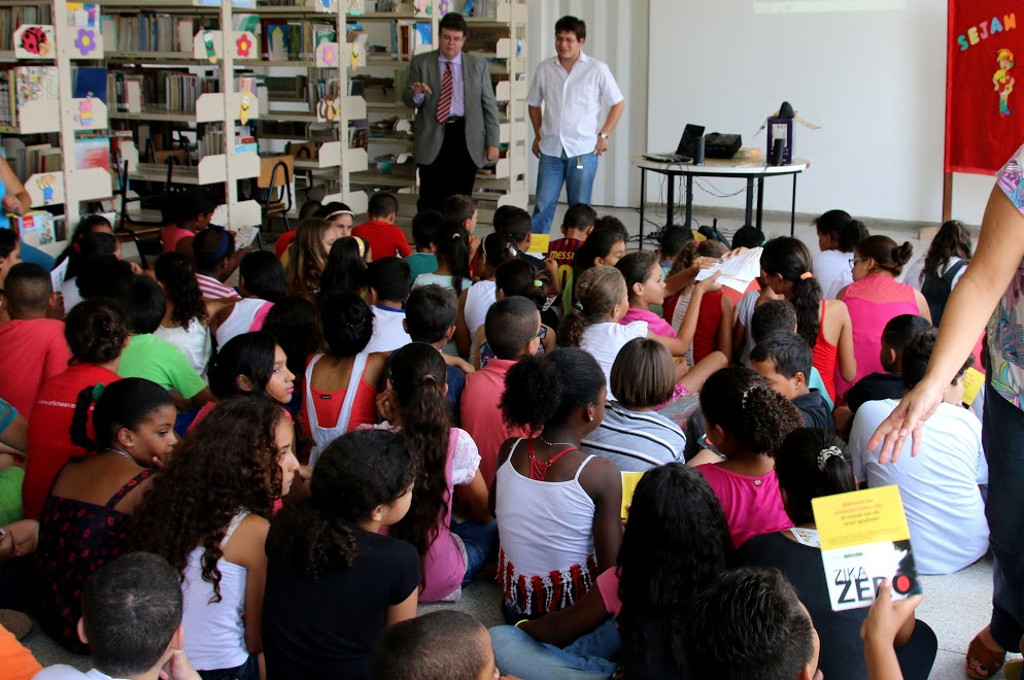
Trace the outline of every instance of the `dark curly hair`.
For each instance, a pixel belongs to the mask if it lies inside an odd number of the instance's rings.
[[[624,643],[624,665],[647,653],[649,647],[668,649],[675,668],[683,670],[685,662],[684,634],[693,598],[725,569],[732,550],[727,523],[720,504],[703,475],[682,463],[670,463],[646,472],[637,485],[618,556],[619,580],[618,594],[623,606],[618,619]],[[653,621],[660,622],[665,645],[650,645],[646,637],[656,630],[649,625]]]
[[[332,568],[350,568],[356,556],[357,524],[366,520],[377,506],[389,504],[404,495],[416,479],[417,465],[402,436],[382,430],[365,430],[347,433],[332,442],[324,451],[318,461],[310,486],[310,497],[294,505],[286,507],[273,518],[267,540],[268,548],[279,551],[287,569],[316,581]]]
[[[113,300],[102,298],[95,298],[86,300],[75,306],[68,314],[65,320],[65,337],[75,362],[81,363],[106,364],[120,356],[126,339],[130,333],[126,316],[120,306]]]
[[[374,319],[371,309],[359,295],[349,292],[332,292],[320,301],[319,307],[326,344],[331,355],[338,357],[354,356],[365,349],[372,336]]]
[[[274,336],[277,343],[284,351],[288,358],[287,365],[290,372],[297,376],[303,376],[307,359],[312,355],[322,350],[324,344],[323,329],[319,313],[313,302],[301,295],[289,295],[276,302],[267,315],[261,330]]]
[[[656,251],[639,251],[628,254],[619,260],[615,266],[622,274],[625,281],[629,298],[631,302],[636,298],[636,294],[632,287],[638,283],[642,284],[648,279],[654,266],[658,266],[660,271],[660,262]]]
[[[769,275],[781,275],[783,280],[792,284],[792,295],[790,300],[796,309],[798,322],[797,332],[812,348],[816,343],[820,328],[820,312],[823,295],[819,282],[813,277],[803,276],[811,271],[811,257],[805,244],[798,239],[791,237],[778,237],[764,244],[760,260],[761,268]]]
[[[154,270],[157,281],[162,285],[166,298],[172,305],[171,319],[180,324],[187,331],[194,320],[204,325],[210,318],[197,280],[194,266],[191,258],[184,254],[175,252],[163,253],[157,260]]]
[[[405,518],[392,527],[390,535],[407,541],[416,548],[422,559],[439,533],[439,524],[447,516],[451,501],[446,470],[451,426],[450,411],[445,394],[446,366],[438,350],[425,343],[411,343],[391,353],[388,366],[388,377],[397,399],[401,417],[402,435],[419,468],[410,509]]]
[[[700,406],[709,427],[718,425],[735,437],[739,444],[752,453],[774,454],[788,433],[803,425],[803,419],[795,406],[771,388],[759,374],[747,367],[735,366],[722,369],[708,378],[700,394]]]
[[[776,453],[775,469],[780,488],[784,490],[787,498],[786,511],[792,521],[797,525],[814,521],[812,499],[856,490],[849,454],[843,441],[825,429],[807,428],[798,428],[789,433]]]
[[[115,381],[103,388],[99,399],[94,399],[96,393],[95,386],[87,387],[79,393],[70,427],[71,442],[89,452],[117,446],[117,434],[122,427],[134,431],[144,419],[162,407],[174,405],[170,392],[149,380],[141,378],[126,378]],[[91,418],[95,432],[95,442],[88,435],[89,412],[94,402],[95,406]]]
[[[183,579],[189,555],[196,547],[203,547],[202,578],[213,585],[215,602],[220,601],[218,560],[222,557],[221,543],[231,520],[242,508],[269,520],[274,500],[282,494],[282,479],[275,431],[280,420],[287,417],[283,408],[271,400],[260,396],[234,398],[220,403],[198,424],[176,450],[143,498],[132,519],[128,542],[129,549],[155,553],[165,558]]]
[[[606,379],[602,369],[592,355],[577,348],[563,348],[541,357],[533,356],[524,357],[511,367],[506,375],[506,388],[501,397],[500,405],[505,422],[514,427],[527,427],[535,431],[549,424],[557,425],[566,422],[573,409],[595,403],[601,398],[601,389],[606,387]]]
[[[585,330],[590,325],[608,321],[615,305],[620,304],[628,289],[622,273],[615,267],[604,265],[590,268],[575,280],[575,306],[565,318],[558,329],[558,343],[560,347],[579,347]]]

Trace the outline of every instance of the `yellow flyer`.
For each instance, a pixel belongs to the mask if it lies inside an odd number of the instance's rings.
[[[970,407],[976,399],[985,381],[985,375],[973,367],[967,369],[962,379],[962,385],[964,390],[963,395],[962,402]]]
[[[622,481],[622,493],[621,518],[624,520],[628,519],[629,509],[636,487],[644,473],[639,472],[621,471]]]
[[[898,487],[893,485],[814,499],[812,504],[821,547],[823,565],[833,611],[839,611],[867,607],[874,601],[878,587],[886,578],[892,581],[894,600],[922,593],[910,543],[910,534]]]

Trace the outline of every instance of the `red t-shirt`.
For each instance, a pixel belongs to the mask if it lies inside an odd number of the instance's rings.
[[[13,320],[0,326],[0,377],[0,396],[12,405],[26,418],[30,416],[38,393],[45,382],[67,369],[71,354],[64,336],[64,322],[51,319],[34,319],[30,320]]]
[[[705,293],[701,300],[697,325],[693,339],[693,361],[698,362],[715,350],[722,318],[722,298],[724,294],[724,289],[720,291]]]
[[[95,364],[82,363],[73,365],[65,371],[45,383],[39,392],[28,428],[28,454],[22,492],[25,518],[38,520],[51,485],[62,466],[74,456],[82,455],[87,451],[72,444],[69,430],[79,394],[83,389],[99,383],[107,385],[120,379],[116,373]]]
[[[394,224],[382,221],[369,221],[352,229],[352,235],[365,239],[370,245],[373,259],[398,256],[407,257],[412,254],[412,250],[402,230]]]

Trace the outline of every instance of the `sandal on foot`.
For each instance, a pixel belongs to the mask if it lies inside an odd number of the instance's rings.
[[[1006,653],[994,650],[985,645],[978,635],[970,642],[966,657],[965,672],[967,676],[976,680],[986,680],[994,676],[1004,666]]]

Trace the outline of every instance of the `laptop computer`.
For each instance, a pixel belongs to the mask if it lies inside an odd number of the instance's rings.
[[[644,154],[643,158],[650,161],[668,163],[687,163],[692,161],[693,149],[697,139],[701,138],[704,134],[705,128],[698,125],[688,124],[686,125],[675,154]]]

